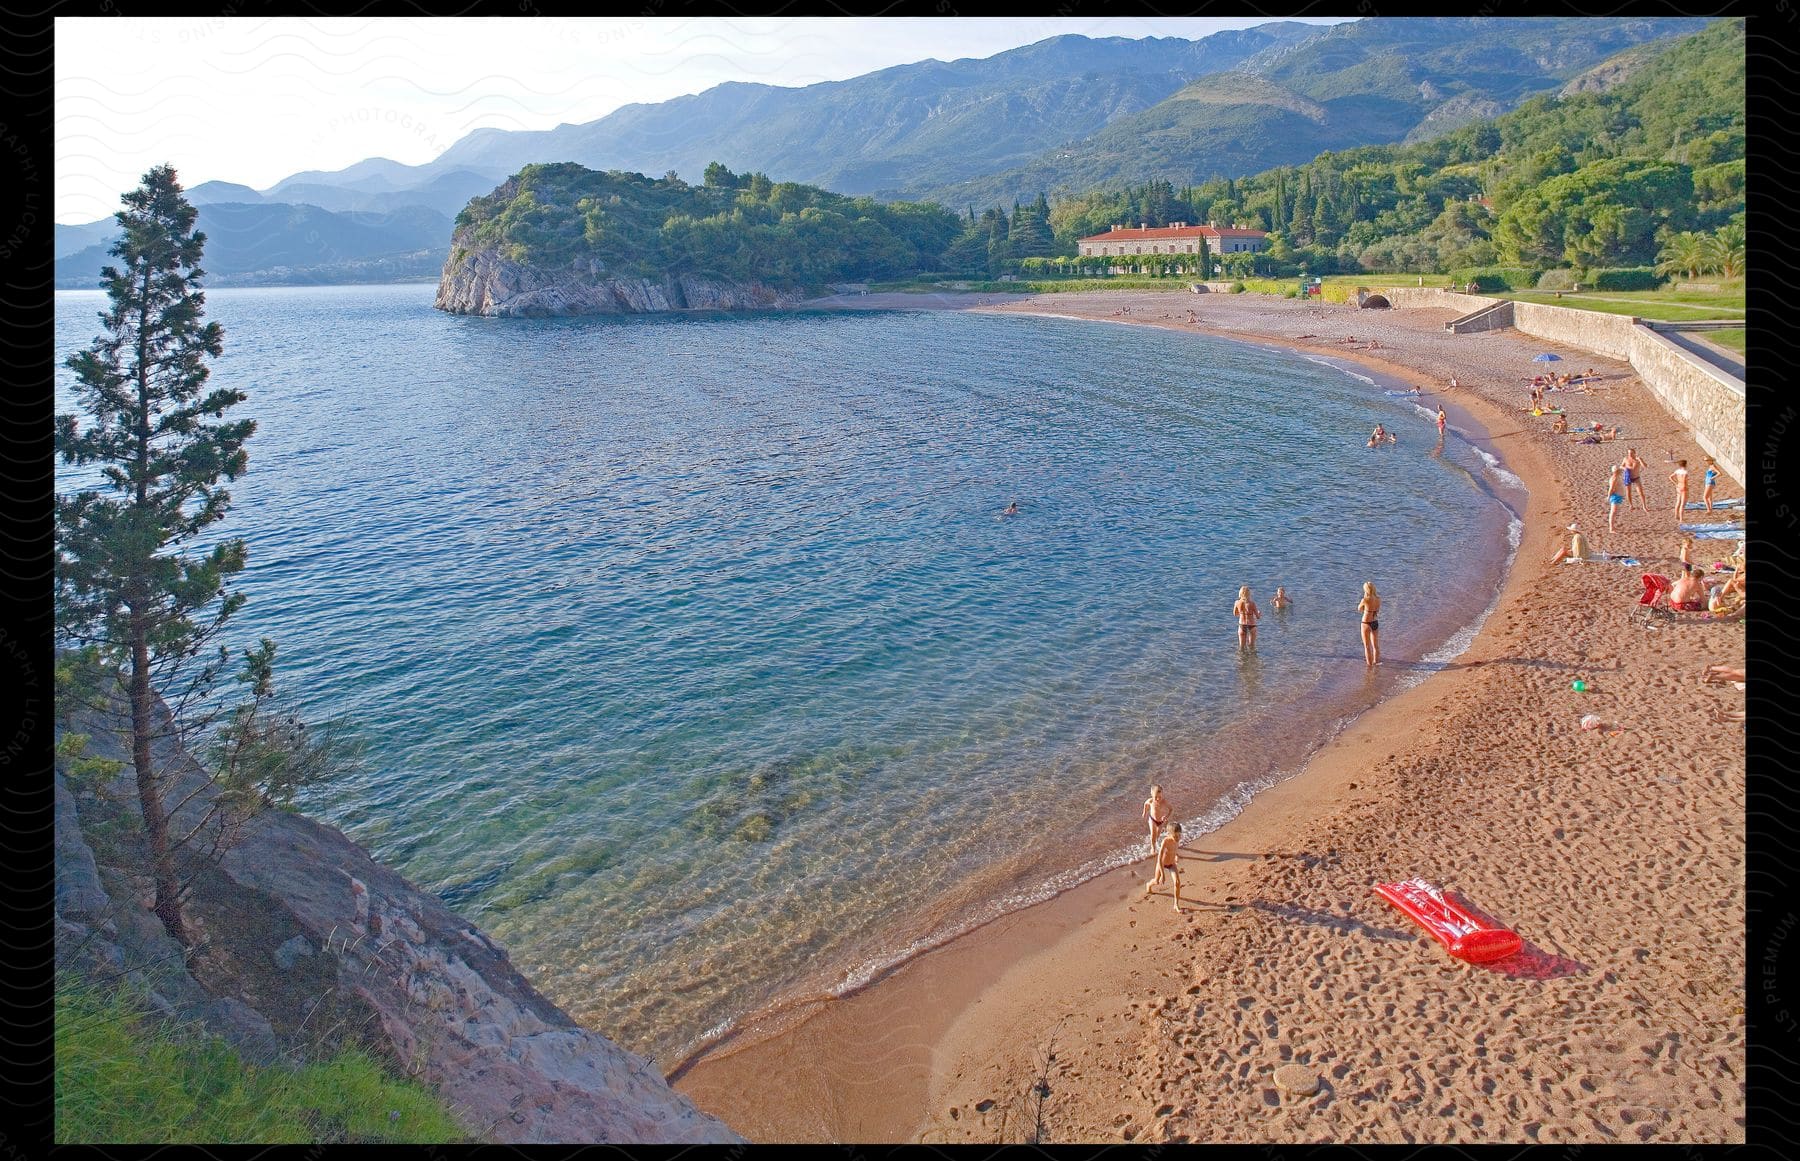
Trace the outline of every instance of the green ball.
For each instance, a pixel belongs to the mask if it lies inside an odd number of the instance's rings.
[[[1571,689],[1576,692],[1584,692],[1587,688],[1587,684],[1581,680],[1576,680],[1571,683]]]

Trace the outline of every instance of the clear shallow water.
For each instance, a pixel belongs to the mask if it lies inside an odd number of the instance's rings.
[[[668,1065],[702,1038],[771,1005],[860,983],[902,954],[1131,854],[1147,784],[1161,781],[1184,819],[1222,818],[1389,685],[1423,671],[1493,598],[1509,522],[1480,451],[1453,437],[1441,451],[1426,413],[1359,376],[1297,355],[1168,331],[1054,319],[937,313],[535,321],[452,318],[431,310],[431,286],[214,290],[208,310],[227,330],[215,376],[247,389],[259,428],[226,532],[250,538],[240,637],[279,640],[281,686],[311,718],[345,717],[369,746],[367,776],[306,804],[494,933],[537,984],[583,1021]],[[1365,578],[1382,590],[1385,673],[1365,675],[1353,612]],[[58,358],[96,333],[97,293],[57,295]],[[1258,656],[1240,661],[1229,607],[1247,582],[1266,614]],[[1377,419],[1401,434],[1399,447],[1370,452],[1362,442]],[[1296,599],[1286,615],[1267,608],[1278,582]]]

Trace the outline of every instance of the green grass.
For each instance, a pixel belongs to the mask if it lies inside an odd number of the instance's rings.
[[[1081,278],[1004,281],[971,279],[961,280],[927,281],[911,280],[871,283],[869,288],[872,293],[886,292],[942,293],[946,291],[968,293],[1046,293],[1123,290],[1185,291],[1189,283],[1199,279],[1184,277],[1156,278],[1127,276],[1110,278]]]
[[[1350,288],[1384,286],[1418,286],[1422,283],[1423,287],[1450,287],[1453,281],[1446,275],[1388,274],[1369,273],[1365,274],[1323,276],[1324,286],[1342,285]]]
[[[1595,297],[1565,292],[1561,298],[1547,292],[1508,292],[1492,296],[1598,312],[1672,321],[1693,321],[1726,317],[1741,317],[1743,310],[1741,299],[1734,309],[1721,306],[1689,305],[1683,302],[1660,299],[1652,295],[1641,298],[1627,299],[1627,295],[1646,292],[1611,292]]]
[[[470,1139],[430,1089],[391,1077],[374,1058],[350,1049],[329,1060],[290,1069],[247,1065],[224,1041],[179,1038],[167,1025],[139,1015],[124,992],[106,993],[60,978],[55,993],[54,1137],[58,1143],[226,1143],[264,1144],[321,1142],[444,1143]]]
[[[1728,328],[1702,332],[1691,332],[1697,337],[1702,337],[1714,343],[1735,351],[1741,355],[1746,352],[1746,328]]]

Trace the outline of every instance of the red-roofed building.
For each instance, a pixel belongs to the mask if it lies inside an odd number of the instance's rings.
[[[1122,256],[1129,255],[1197,253],[1202,241],[1213,255],[1241,252],[1254,253],[1263,251],[1267,244],[1267,233],[1259,230],[1209,225],[1195,226],[1179,222],[1167,227],[1133,229],[1115,225],[1109,231],[1078,239],[1078,256]]]

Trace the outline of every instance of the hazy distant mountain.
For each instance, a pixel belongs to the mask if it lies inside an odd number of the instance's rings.
[[[974,176],[1014,164],[1058,143],[1078,139],[1162,100],[1196,77],[1228,70],[1257,52],[1316,36],[1321,27],[1282,21],[1196,40],[1056,37],[988,58],[921,62],[801,88],[732,83],[664,102],[626,106],[594,122],[539,132],[478,131],[457,142],[432,164],[514,172],[526,163],[572,161],[591,167],[657,174],[672,170],[695,181],[710,161],[851,194],[910,189]]]
[[[256,203],[264,200],[261,194],[248,186],[222,181],[209,181],[195,186],[184,193],[188,201],[197,206],[218,203]]]
[[[1473,120],[1502,113],[1536,93],[1557,91],[1571,78],[1632,45],[1698,31],[1706,18],[1376,18],[1315,29],[1314,36],[1273,46],[1248,58],[1232,73],[1204,77],[1151,108],[1116,119],[1086,139],[1042,153],[1025,165],[965,182],[883,189],[882,193],[982,206],[1029,199],[1041,190],[1090,188],[1100,184],[1160,177],[1182,184],[1306,161],[1321,151],[1435,136]]]
[[[377,260],[416,255],[423,250],[435,253],[439,268],[447,255],[452,223],[448,216],[424,207],[411,207],[384,214],[327,211],[311,205],[216,203],[199,206],[197,227],[207,235],[202,268],[222,282],[231,276],[280,268],[356,267]],[[57,259],[54,283],[59,287],[95,287],[101,267],[118,262],[105,252],[116,230],[104,241]],[[403,273],[412,276],[431,273],[408,268]]]
[[[53,257],[60,261],[63,257],[97,245],[103,249],[119,233],[116,221],[110,217],[99,221],[79,225],[55,224],[53,231]]]

